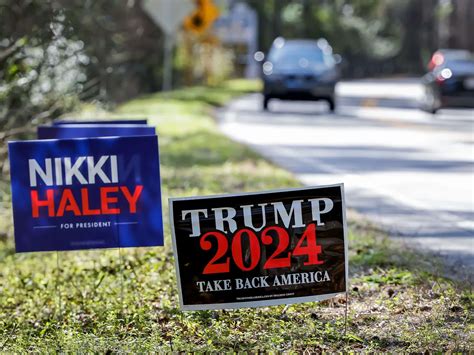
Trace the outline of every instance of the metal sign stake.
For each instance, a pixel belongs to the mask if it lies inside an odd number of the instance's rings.
[[[57,327],[59,331],[63,321],[63,314],[62,307],[61,292],[59,283],[60,281],[60,267],[59,252],[60,251],[56,250],[56,288],[58,303],[58,304]],[[58,344],[57,342],[58,350],[61,351],[62,350],[61,343],[58,338]]]
[[[347,333],[348,317],[348,292],[346,289],[345,296],[345,303],[344,320],[344,338],[345,338]]]
[[[60,281],[60,277],[59,272],[60,274],[60,268],[59,251],[56,251],[56,289],[58,305],[58,321],[61,322],[62,320],[62,304],[60,287],[59,283]]]
[[[121,314],[123,317],[124,303],[124,265],[123,260],[122,249],[119,245],[118,251],[119,250],[120,270],[120,290]]]
[[[122,250],[121,246],[120,229],[120,228],[118,220],[117,218],[115,224],[116,229],[117,241],[119,257],[119,262],[120,268],[119,266],[120,278],[120,316],[123,317],[124,303],[124,272]]]

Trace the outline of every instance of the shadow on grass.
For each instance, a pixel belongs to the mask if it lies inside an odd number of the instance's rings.
[[[140,96],[137,100],[144,101],[152,100],[151,101],[169,100],[178,101],[189,103],[192,102],[214,106],[221,106],[227,103],[231,98],[248,93],[256,92],[259,91],[259,87],[258,82],[240,82],[238,79],[230,82],[229,83],[217,86],[199,86],[177,89],[170,92],[161,92]]]
[[[257,155],[244,146],[230,141],[221,134],[203,130],[201,130],[189,135],[177,137],[163,147],[161,157],[161,164],[175,168],[182,168],[196,166],[206,166],[221,165],[227,162],[240,162],[251,159],[258,159]]]

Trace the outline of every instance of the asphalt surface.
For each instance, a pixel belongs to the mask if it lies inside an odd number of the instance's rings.
[[[450,269],[469,276],[474,268],[474,109],[441,110],[435,116],[419,111],[417,101],[423,92],[417,80],[367,80],[339,83],[337,89],[338,97],[336,114],[330,114],[325,102],[293,102],[273,100],[267,113],[261,109],[261,95],[255,94],[237,99],[218,113],[220,129],[232,139],[245,143],[273,162],[295,174],[307,186],[344,182],[347,207],[380,226],[393,237],[400,238],[414,248],[439,254]]]

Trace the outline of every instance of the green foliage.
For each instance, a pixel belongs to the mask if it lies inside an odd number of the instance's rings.
[[[74,41],[65,36],[65,19],[60,10],[55,10],[50,1],[18,1],[2,0],[0,18],[0,130],[4,131],[0,139],[4,139],[9,134],[8,130],[19,128],[27,124],[37,124],[45,121],[66,110],[70,110],[75,96],[82,88],[82,84],[86,79],[81,66],[89,60],[82,52],[83,42]]]
[[[86,68],[89,83],[80,97],[84,99],[99,99],[103,101],[122,102],[143,93],[157,91],[161,88],[163,51],[163,35],[161,31],[145,13],[142,9],[140,1],[106,0],[102,1],[64,0],[54,0],[54,5],[60,8],[64,15],[68,35],[75,40],[83,42],[84,46],[84,52],[90,60]]]
[[[0,196],[0,239],[8,231],[3,221],[10,204],[9,199],[7,179],[9,172],[6,141],[30,137],[37,125],[49,121],[63,113],[72,109],[78,102],[77,94],[82,90],[83,83],[86,79],[83,68],[88,59],[82,51],[83,43],[69,38],[65,36],[64,16],[53,6],[51,1],[0,0]]]
[[[278,36],[289,38],[326,38],[333,47],[334,51],[342,56],[343,62],[341,67],[345,75],[350,77],[384,75],[403,73],[421,74],[427,59],[421,57],[425,53],[432,54],[439,44],[437,38],[439,24],[453,9],[436,0],[353,0],[349,1],[345,0],[269,0],[264,2],[259,0],[245,0],[258,12],[260,24],[259,42],[261,50],[268,50],[273,40]],[[444,9],[443,17],[438,15],[440,9]]]
[[[0,352],[128,352],[132,353],[186,351],[232,352],[237,351],[366,351],[409,352],[461,350],[472,348],[466,329],[472,315],[472,293],[467,289],[437,276],[431,259],[416,257],[386,239],[369,225],[351,217],[349,318],[347,332],[344,336],[344,296],[318,303],[236,310],[185,312],[179,310],[174,263],[171,246],[169,225],[165,222],[166,238],[164,248],[146,248],[48,253],[14,254],[10,221],[1,219],[1,231],[9,235],[0,242]],[[157,128],[159,137],[164,201],[170,197],[246,191],[299,186],[290,174],[275,167],[247,148],[231,141],[220,135],[210,113],[217,103],[222,103],[246,89],[251,90],[255,85],[240,81],[213,88],[203,87],[142,97],[122,105],[112,114],[101,112],[108,117],[147,117]]]

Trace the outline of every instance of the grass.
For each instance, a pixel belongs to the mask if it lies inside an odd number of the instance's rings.
[[[318,303],[236,310],[185,312],[179,310],[174,266],[169,229],[166,224],[166,246],[162,248],[78,251],[62,253],[14,254],[13,233],[8,203],[10,197],[4,197],[0,218],[0,352],[51,352],[55,351],[80,352],[251,351],[263,350],[284,351],[405,351],[409,352],[434,351],[473,351],[472,296],[470,285],[461,285],[440,277],[435,259],[416,254],[388,240],[381,232],[354,216],[350,220],[350,282],[348,328],[344,336],[345,297]],[[148,95],[126,103],[110,113],[86,107],[81,115],[100,117],[148,117],[151,124],[156,125],[159,136],[163,198],[268,189],[299,186],[298,182],[288,173],[272,165],[247,148],[228,139],[219,133],[211,116],[213,108],[242,93],[259,89],[257,84],[244,81],[232,81],[220,87],[184,89],[167,94]]]

